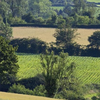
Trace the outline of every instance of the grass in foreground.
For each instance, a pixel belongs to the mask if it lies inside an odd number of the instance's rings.
[[[77,77],[81,83],[81,84],[85,84],[100,83],[100,57],[82,57],[74,56],[70,56],[69,59],[71,62],[75,62],[77,67],[76,69],[76,73]],[[39,55],[25,54],[23,55],[18,55],[19,62],[18,63],[20,67],[19,71],[17,75],[18,78],[21,79],[33,77],[37,75],[37,74],[41,74],[41,68]]]

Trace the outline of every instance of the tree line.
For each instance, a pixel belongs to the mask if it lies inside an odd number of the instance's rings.
[[[3,22],[8,23],[11,25],[16,24],[25,24],[30,23],[42,25],[54,25],[58,26],[62,24],[62,25],[66,24],[75,27],[77,25],[99,25],[100,23],[100,14],[98,12],[100,11],[98,7],[94,7],[97,5],[94,3],[88,3],[87,0],[37,0],[25,0],[27,1],[21,0],[1,0],[0,3],[0,20],[3,20]],[[55,3],[63,3],[65,4],[63,10],[61,10],[53,9],[52,6]]]

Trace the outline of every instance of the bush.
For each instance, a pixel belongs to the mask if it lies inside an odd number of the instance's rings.
[[[41,96],[46,96],[47,91],[45,90],[45,86],[44,85],[40,85],[40,86],[35,87],[34,91],[33,89],[34,95]]]
[[[15,93],[24,94],[33,95],[33,91],[25,88],[25,86],[20,84],[16,85],[18,84],[14,84],[9,88],[9,92]]]
[[[34,22],[34,16],[30,13],[23,15],[22,18],[24,20],[28,23],[30,23]]]
[[[10,17],[9,19],[8,17],[8,22],[10,25],[15,24],[26,24],[28,22],[24,22],[26,21],[21,19],[22,18],[14,17],[15,18]]]
[[[30,38],[23,38],[21,39],[13,39],[10,43],[11,45],[16,46],[18,45],[18,49],[17,52],[26,53],[41,53],[45,52],[46,47],[46,43],[43,41],[36,38],[28,39]]]

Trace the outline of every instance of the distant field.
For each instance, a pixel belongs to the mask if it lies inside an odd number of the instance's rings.
[[[16,38],[30,38],[37,37],[42,40],[49,43],[50,42],[54,42],[55,41],[55,37],[54,39],[53,35],[56,31],[56,29],[54,28],[40,28],[36,27],[38,28],[30,27],[13,27],[13,37]],[[79,29],[78,28],[77,33],[81,33],[80,34],[76,39],[75,41],[79,44],[81,45],[85,45],[89,44],[88,40],[88,36],[91,36],[92,35],[94,31],[99,30],[100,32],[100,29]]]
[[[77,67],[76,70],[76,75],[78,79],[81,83],[82,84],[87,84],[96,83],[100,83],[100,57],[95,58],[93,57],[81,57],[75,56],[71,56],[68,58],[71,62],[75,62]],[[25,54],[18,54],[18,59],[19,59],[18,63],[20,67],[19,71],[17,75],[18,78],[21,79],[33,77],[37,75],[37,74],[41,74],[41,68],[39,55]]]
[[[12,93],[0,92],[0,100],[59,100],[57,99],[48,98],[44,97],[34,96],[28,95],[18,94]]]
[[[96,2],[96,3],[100,2],[100,0],[86,0],[89,2]]]

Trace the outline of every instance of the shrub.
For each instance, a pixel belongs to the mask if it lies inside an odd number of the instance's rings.
[[[46,43],[43,41],[36,38],[28,39],[30,38],[24,38],[22,39],[13,39],[10,43],[11,45],[16,46],[18,45],[18,49],[17,52],[28,53],[40,53],[45,52],[46,47]]]
[[[44,85],[40,85],[40,86],[35,87],[34,91],[33,89],[34,95],[41,96],[46,96],[47,91],[45,90],[45,86]]]
[[[21,19],[22,18],[14,17],[15,18],[10,17],[9,19],[8,17],[8,23],[11,24],[26,24],[28,22],[24,22],[26,21]]]
[[[22,94],[26,94],[33,95],[33,91],[25,88],[25,86],[20,84],[16,85],[18,84],[14,84],[9,88],[9,92]]]

